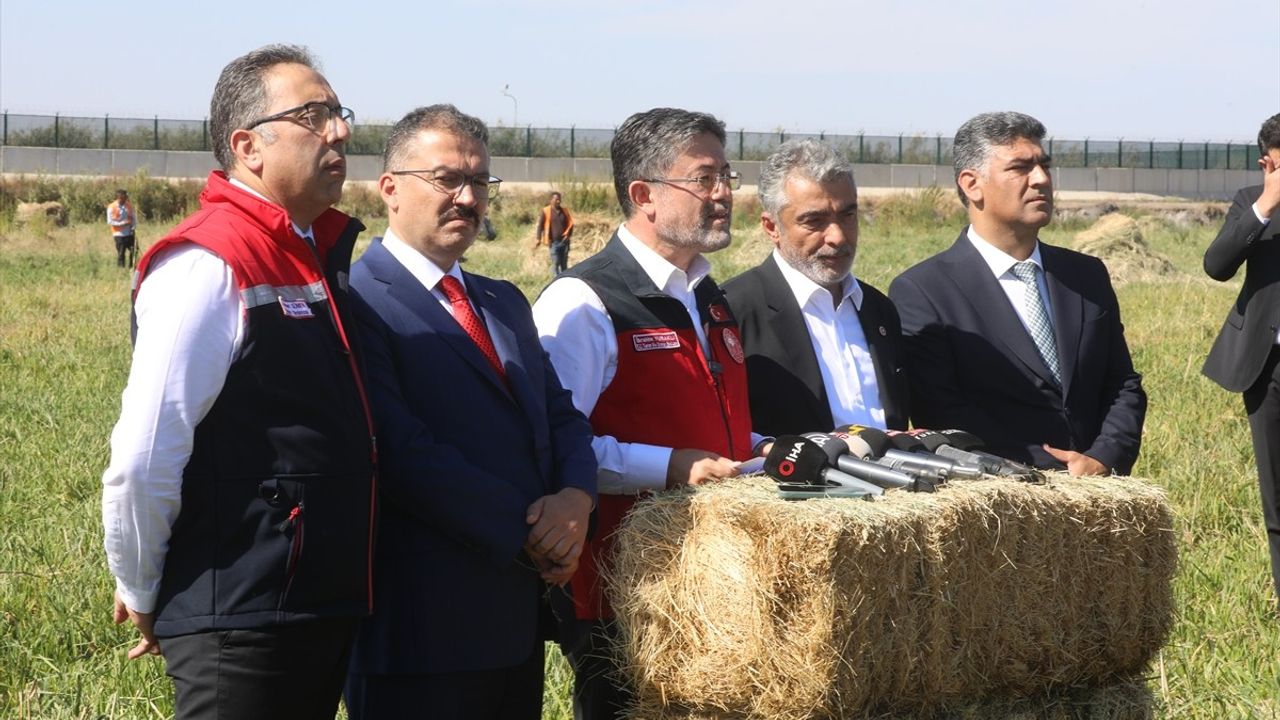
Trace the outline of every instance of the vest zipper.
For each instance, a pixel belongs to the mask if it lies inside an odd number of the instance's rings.
[[[284,606],[293,584],[304,543],[304,503],[300,500],[285,520],[277,526],[277,530],[283,533],[293,530],[289,555],[286,566],[285,585],[278,604],[278,609],[283,610]]]

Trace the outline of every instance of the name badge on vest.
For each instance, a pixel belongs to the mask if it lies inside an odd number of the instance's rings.
[[[636,334],[631,337],[635,351],[640,352],[658,350],[677,349],[681,346],[676,331],[665,331],[663,332],[656,332]]]
[[[301,299],[295,300],[288,300],[283,297],[279,297],[279,303],[285,316],[294,319],[302,319],[313,318],[314,316],[307,302]]]

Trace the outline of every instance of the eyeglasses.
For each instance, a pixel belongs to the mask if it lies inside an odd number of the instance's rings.
[[[645,182],[682,183],[693,183],[699,186],[703,192],[710,194],[722,185],[727,185],[732,192],[741,188],[741,178],[739,173],[735,171],[721,174],[706,174],[688,178],[641,178]]]
[[[354,127],[355,121],[355,115],[351,109],[337,105],[330,105],[317,101],[313,101],[260,118],[246,125],[244,129],[252,129],[262,124],[288,118],[293,115],[312,130],[316,132],[323,132],[329,128],[331,122],[336,118],[345,123],[349,129]]]
[[[468,175],[452,170],[401,170],[390,171],[390,175],[411,175],[419,178],[430,184],[439,191],[455,197],[461,193],[464,187],[470,185],[475,196],[492,200],[497,197],[502,180],[487,173],[474,175]]]

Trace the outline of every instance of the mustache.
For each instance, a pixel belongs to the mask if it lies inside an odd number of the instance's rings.
[[[475,209],[463,206],[454,206],[442,216],[442,222],[446,223],[455,219],[466,220],[473,222],[479,222],[479,214]]]

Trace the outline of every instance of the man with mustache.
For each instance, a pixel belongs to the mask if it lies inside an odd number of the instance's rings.
[[[1118,302],[1105,266],[1099,259],[1041,242],[1037,233],[1052,220],[1053,190],[1049,158],[1041,144],[1046,128],[1032,117],[1013,111],[980,114],[962,125],[954,139],[954,167],[958,191],[971,223],[948,249],[905,271],[891,283],[889,294],[901,316],[911,390],[911,420],[916,427],[965,429],[983,439],[991,452],[1042,468],[1068,470],[1072,475],[1129,474],[1138,455],[1147,400],[1126,343]]]
[[[383,497],[375,565],[377,606],[358,634],[346,699],[351,720],[418,717],[464,720],[540,718],[545,639],[555,632],[549,608],[543,608],[547,585],[567,582],[579,561],[594,500],[596,466],[589,423],[576,409],[539,344],[527,299],[513,284],[462,271],[459,261],[476,240],[483,215],[501,180],[490,175],[486,125],[448,104],[412,110],[390,130],[378,189],[388,211],[389,231],[358,260],[350,275],[379,442]]]
[[[776,248],[762,263],[726,283],[724,289],[741,325],[746,354],[753,428],[769,435],[797,434],[849,424],[905,430],[907,422],[907,385],[901,362],[899,317],[890,300],[878,290],[852,277],[859,230],[858,201],[852,167],[825,144],[809,139],[784,143],[762,164],[758,189],[762,207],[761,226]]]
[[[739,183],[726,158],[724,124],[708,114],[659,107],[630,117],[618,128],[611,146],[615,190],[626,219],[603,250],[568,270],[546,288],[533,309],[543,343],[578,408],[591,419],[598,465],[599,504],[596,528],[571,583],[573,607],[563,608],[561,643],[575,672],[574,718],[592,720],[619,717],[629,699],[613,658],[612,642],[617,631],[601,582],[601,569],[611,562],[615,529],[636,501],[651,493],[735,476],[739,461],[749,458],[758,439],[751,434],[743,349],[734,317],[715,282],[704,254],[729,245],[732,191]]]
[[[116,581],[114,620],[133,622],[143,638],[128,656],[163,653],[175,690],[176,718],[334,718],[358,618],[368,614],[373,600],[370,580],[374,510],[374,440],[350,322],[346,275],[361,223],[330,207],[340,200],[346,173],[345,150],[354,119],[303,48],[273,44],[235,59],[224,68],[214,89],[209,128],[220,170],[211,173],[196,212],[150,248],[138,263],[133,308],[134,354],[119,420],[111,436],[111,462],[103,476],[103,519],[108,563]]]

